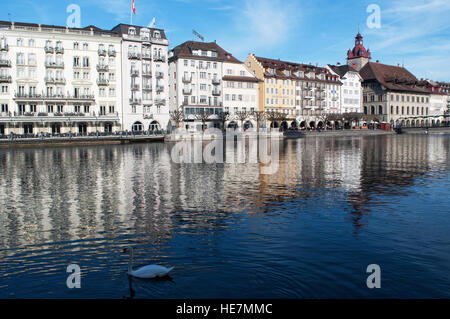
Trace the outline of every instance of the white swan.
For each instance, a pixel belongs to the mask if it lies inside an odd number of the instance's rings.
[[[128,275],[138,278],[148,279],[152,278],[161,277],[167,276],[169,272],[173,270],[175,267],[168,268],[158,265],[150,265],[144,266],[136,270],[132,269],[133,265],[134,251],[133,247],[126,247],[122,252],[124,253],[129,252]]]

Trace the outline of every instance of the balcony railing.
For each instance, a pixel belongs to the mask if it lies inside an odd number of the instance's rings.
[[[64,62],[60,62],[46,61],[45,64],[46,67],[49,68],[64,68]]]
[[[142,76],[146,77],[150,77],[152,76],[152,72],[148,70],[145,70],[145,68],[142,72]]]
[[[115,58],[116,54],[116,51],[112,49],[113,50],[109,49],[111,50],[108,50],[108,55],[110,56],[114,56]]]
[[[131,59],[141,59],[141,54],[136,52],[128,52],[128,58]]]
[[[165,62],[166,58],[164,55],[156,55],[158,56],[154,56],[153,59],[156,62]]]
[[[217,96],[221,94],[221,91],[216,89],[214,90],[212,90],[212,95]]]
[[[65,78],[55,78],[54,81],[55,84],[66,84],[66,82]]]
[[[156,91],[159,93],[164,91],[164,86],[158,85],[156,85]]]
[[[55,53],[59,54],[63,54],[64,52],[64,48],[60,47],[56,47],[55,49]]]
[[[152,91],[152,86],[147,84],[145,85],[143,85],[143,91]]]
[[[106,52],[108,51],[104,50],[106,49],[100,48],[98,50],[98,55],[101,56],[106,56]]]
[[[100,78],[98,79],[97,80],[97,84],[100,86],[109,85],[109,81],[108,79]]]
[[[220,85],[221,81],[221,80],[217,78],[213,78],[212,81],[213,85]]]
[[[5,45],[1,45],[0,47],[0,51],[9,51],[9,45],[7,44]]]
[[[149,60],[153,59],[152,58],[151,53],[142,53],[142,59]]]
[[[0,82],[5,83],[11,83],[12,81],[12,79],[10,75],[0,75]]]
[[[102,72],[108,72],[109,68],[109,66],[105,64],[97,64],[97,71]]]
[[[192,94],[192,89],[188,89],[184,88],[183,90],[183,94],[188,95]]]
[[[15,93],[15,98],[18,99],[41,99],[44,97],[40,94],[32,93],[28,94],[19,92],[20,93]]]
[[[148,114],[149,113],[143,115],[144,119],[153,119],[154,117],[152,113]]]
[[[54,48],[51,46],[45,46],[44,49],[46,53],[52,53],[54,52]]]
[[[135,77],[139,76],[139,70],[135,69],[131,69],[130,71],[130,75],[132,76],[136,76]]]
[[[155,74],[156,78],[158,78],[159,79],[164,77],[164,73],[162,72],[156,72]]]
[[[130,98],[129,101],[129,103],[133,105],[137,104],[141,104],[141,99],[135,98]]]
[[[166,101],[164,100],[166,99],[156,98],[155,100],[155,104],[158,105],[164,105]]]
[[[87,95],[85,94],[81,95],[83,94],[79,94],[77,95],[70,96],[66,97],[69,99],[82,100],[94,100],[95,96],[92,94],[87,94]]]
[[[183,76],[182,78],[182,82],[186,83],[190,83],[192,80],[192,76]]]
[[[139,84],[131,84],[130,88],[131,88],[132,91],[136,91],[139,90],[139,86],[140,88]]]
[[[1,59],[0,62],[0,67],[10,67],[11,65],[11,64],[10,60],[6,59]]]
[[[54,83],[54,78],[52,77],[46,76],[44,79],[46,83]]]

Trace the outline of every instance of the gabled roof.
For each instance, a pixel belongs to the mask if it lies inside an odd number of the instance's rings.
[[[143,29],[147,29],[151,31],[152,33],[155,31],[159,31],[161,36],[161,39],[167,39],[165,33],[163,29],[153,28],[146,27],[142,26],[133,25],[125,24],[121,23],[112,28],[111,31],[116,32],[122,35],[123,34],[128,34],[128,29],[131,27],[135,28],[136,32],[136,35],[140,36],[140,30]]]
[[[429,93],[427,90],[420,86],[417,78],[411,73],[403,67],[389,65],[383,64],[376,62],[368,62],[359,72],[364,81],[375,81],[379,83],[385,87],[390,90],[399,91],[405,91],[419,93]]]
[[[215,42],[204,42],[188,41],[179,45],[172,49],[173,55],[170,59],[173,60],[184,57],[201,59],[206,60],[222,62],[237,63],[241,64],[242,62],[232,56],[232,54],[226,51],[222,48]],[[212,51],[217,53],[217,57],[206,56],[198,55],[194,55],[193,50]]]
[[[348,65],[342,65],[338,66],[332,65],[328,65],[330,68],[331,69],[342,78],[343,77],[349,72],[353,72],[358,73],[358,71]]]
[[[265,74],[266,77],[273,77],[296,80],[305,79],[309,81],[323,82],[327,82],[340,83],[337,76],[331,73],[327,68],[304,64],[260,57],[255,56],[255,59],[261,64],[264,69],[274,69],[274,74],[266,73]],[[306,74],[311,72],[315,74],[325,74],[326,78],[327,79],[323,80],[317,78],[311,79],[306,77]],[[303,71],[303,77],[297,76],[297,72]],[[284,71],[291,71],[289,76],[284,73]]]

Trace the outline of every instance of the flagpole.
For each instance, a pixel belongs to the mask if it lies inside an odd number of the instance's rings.
[[[130,11],[130,25],[132,25],[132,17],[133,11],[132,6],[131,4]]]

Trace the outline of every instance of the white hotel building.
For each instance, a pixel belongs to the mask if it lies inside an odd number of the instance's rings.
[[[338,65],[337,66],[333,65],[326,65],[332,74],[339,76],[339,80],[342,82],[342,86],[340,86],[340,113],[362,113],[362,98],[363,94],[362,85],[363,79],[355,69],[348,65]]]
[[[229,119],[225,122],[226,126],[232,123],[232,125],[239,124],[235,113],[244,111],[249,112],[258,110],[258,79],[247,70],[244,64],[214,42],[209,43],[188,41],[172,49],[169,53],[170,97],[170,110],[183,110],[185,117],[185,127],[190,130],[201,130],[201,122],[196,118],[196,114],[203,112],[209,112],[213,114],[208,120],[207,127],[221,127],[220,113],[225,112],[230,114]],[[250,127],[250,117],[245,122]]]
[[[119,25],[111,30],[104,30],[91,26],[82,29],[26,23],[0,21],[0,135],[14,134],[65,133],[79,133],[112,132],[122,130],[149,130],[157,128],[166,128],[169,116],[164,94],[167,90],[167,77],[161,81],[156,80],[161,76],[151,73],[158,71],[167,74],[167,63],[159,58],[167,55],[168,42],[162,30],[142,28],[133,26]],[[149,83],[145,79],[150,72]],[[130,55],[131,51],[138,56]],[[149,67],[144,61],[149,61]],[[150,92],[150,96],[143,93]]]

